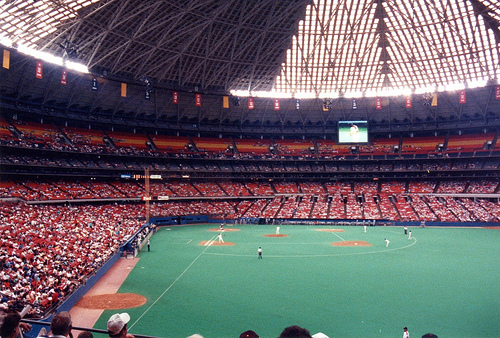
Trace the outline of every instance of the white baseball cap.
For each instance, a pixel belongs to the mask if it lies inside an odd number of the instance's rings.
[[[114,335],[118,334],[123,328],[130,320],[130,317],[128,313],[123,313],[119,314],[119,313],[111,316],[107,323],[107,328],[110,333]]]

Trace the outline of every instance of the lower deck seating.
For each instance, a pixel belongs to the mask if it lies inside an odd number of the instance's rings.
[[[139,218],[142,207],[136,204],[120,205],[30,205],[22,203],[0,203],[0,280],[2,288],[2,305],[13,308],[17,305],[30,304],[33,308],[30,315],[41,315],[50,306],[70,293],[78,287],[117,250],[120,244],[139,229],[141,222]]]

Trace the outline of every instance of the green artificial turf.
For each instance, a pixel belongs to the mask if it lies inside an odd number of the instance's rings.
[[[115,312],[128,312],[132,317],[128,332],[170,338],[185,337],[197,332],[206,338],[238,337],[241,332],[252,329],[262,337],[277,337],[284,328],[293,324],[308,328],[312,334],[322,332],[330,337],[401,337],[404,325],[408,327],[412,338],[431,332],[441,337],[500,337],[500,270],[498,262],[500,255],[500,231],[480,228],[411,228],[414,238],[409,240],[400,227],[369,227],[365,234],[362,227],[307,226],[282,225],[280,232],[288,237],[265,237],[275,232],[275,227],[267,225],[240,225],[226,228],[240,231],[225,231],[224,240],[235,246],[204,246],[199,243],[213,239],[218,233],[209,230],[217,227],[213,224],[162,228],[151,238],[151,253],[143,249],[138,263],[120,289],[120,293],[132,292],[145,296],[148,300],[144,306],[120,311],[105,311],[94,327],[104,329],[108,318]],[[343,241],[367,241],[371,246],[336,247],[331,243]],[[257,260],[257,249],[261,245],[264,259]],[[336,228],[345,232],[325,232],[316,230]],[[389,248],[385,247],[384,237],[390,240]]]

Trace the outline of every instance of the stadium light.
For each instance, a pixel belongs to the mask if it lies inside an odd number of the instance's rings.
[[[359,98],[363,96],[363,93],[358,91],[354,91],[350,92],[346,92],[344,96],[346,98]]]
[[[337,92],[323,92],[318,94],[318,98],[322,99],[326,99],[329,98],[334,99],[340,97],[340,94]]]
[[[89,73],[87,66],[76,62],[68,61],[64,61],[62,57],[55,56],[47,52],[39,51],[21,44],[19,44],[17,48],[19,52],[33,57],[40,60],[54,64],[59,66],[64,67],[69,70],[73,70],[82,73]]]
[[[458,83],[443,84],[438,86],[438,92],[441,92],[456,91],[465,89],[465,84],[460,82]]]
[[[484,78],[482,79],[478,79],[470,81],[467,84],[467,88],[471,88],[470,89],[474,88],[478,88],[486,86],[488,82],[488,79],[484,79]]]
[[[436,87],[434,86],[428,86],[424,87],[416,88],[414,92],[416,94],[434,93],[436,91]]]
[[[4,36],[0,36],[0,44],[8,48],[11,48],[13,44],[12,40]]]
[[[230,92],[232,96],[241,97],[249,97],[270,98],[292,98],[292,93],[288,93],[272,91],[267,92],[263,91],[255,91],[235,90],[231,90]]]

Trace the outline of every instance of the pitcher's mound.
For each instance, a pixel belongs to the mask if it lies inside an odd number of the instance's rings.
[[[343,242],[337,242],[331,244],[334,246],[373,246],[369,243],[364,241],[341,241]]]
[[[111,309],[116,310],[121,309],[138,307],[146,303],[147,299],[141,295],[130,293],[119,293],[115,294],[108,294],[85,296],[80,299],[76,306],[89,309],[98,309],[109,310]]]
[[[224,242],[212,241],[214,242],[208,241],[203,241],[199,243],[200,246],[204,246],[208,245],[215,246],[234,246],[234,243],[232,242]]]
[[[326,232],[344,232],[344,230],[342,229],[318,229],[315,231]]]
[[[265,234],[264,237],[288,237],[288,235],[284,234]]]

